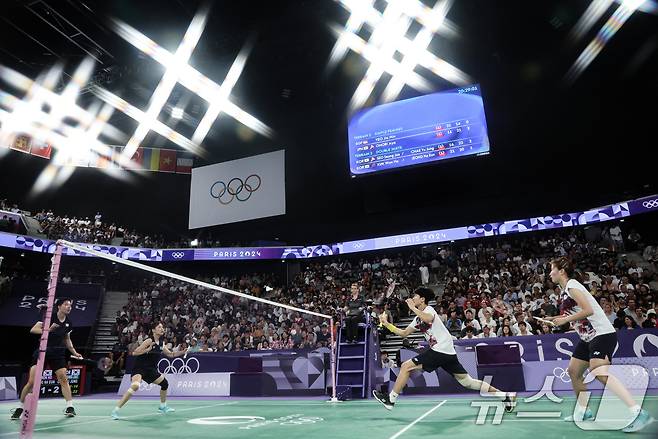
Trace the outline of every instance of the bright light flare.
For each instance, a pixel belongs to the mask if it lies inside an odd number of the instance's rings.
[[[352,0],[336,0],[351,13],[344,28],[330,26],[337,37],[337,41],[330,55],[328,66],[333,67],[344,58],[348,50],[353,51],[369,61],[370,65],[353,96],[349,106],[350,112],[362,106],[370,97],[382,75],[388,72],[392,77],[381,96],[384,102],[395,100],[405,85],[422,92],[430,91],[433,87],[430,81],[419,74],[415,70],[417,66],[422,66],[436,75],[455,84],[464,85],[474,81],[468,75],[427,50],[436,33],[452,38],[458,35],[456,28],[446,17],[454,0],[438,0],[431,9],[418,0],[387,0],[387,5],[383,13],[376,10],[372,1]],[[411,41],[406,35],[414,20],[423,26]],[[374,31],[367,42],[357,35],[365,25],[371,27]],[[400,62],[393,58],[397,51],[403,56]]]
[[[122,99],[104,90],[96,89],[95,93],[104,100],[139,122],[139,126],[123,152],[125,156],[132,156],[148,131],[153,130],[182,147],[203,156],[203,149],[199,146],[204,140],[212,125],[222,111],[249,128],[267,137],[273,137],[274,131],[259,120],[237,106],[230,99],[230,93],[237,82],[245,64],[252,45],[248,43],[234,61],[222,85],[217,84],[193,68],[188,61],[203,31],[206,22],[207,10],[203,10],[196,14],[175,54],[168,51],[129,25],[119,20],[114,20],[114,29],[117,34],[165,68],[165,74],[154,92],[146,112],[139,110]],[[209,107],[196,129],[192,139],[188,139],[156,120],[177,82],[209,103]]]
[[[602,27],[594,38],[578,57],[565,76],[565,80],[569,83],[573,83],[581,75],[600,53],[613,36],[617,33],[631,16],[638,10],[653,13],[658,13],[658,7],[654,1],[644,0],[593,0],[570,34],[573,41],[577,41],[584,37],[603,16],[613,3],[617,3],[618,7]]]
[[[83,108],[76,103],[81,90],[87,83],[93,71],[94,62],[86,58],[77,68],[71,79],[60,94],[54,91],[63,73],[62,65],[57,65],[50,69],[35,81],[7,67],[0,66],[0,78],[13,88],[23,93],[23,99],[4,91],[0,91],[0,141],[8,145],[16,135],[25,134],[35,141],[50,145],[53,149],[54,156],[52,160],[36,181],[32,189],[33,194],[38,193],[48,188],[56,187],[66,181],[74,171],[68,165],[96,159],[100,156],[112,157],[112,149],[98,139],[102,135],[119,141],[124,138],[121,132],[107,123],[114,109],[97,101],[88,108]]]
[[[183,118],[184,112],[184,110],[183,109],[178,107],[174,107],[171,112],[171,114],[172,118],[177,119],[179,120]]]

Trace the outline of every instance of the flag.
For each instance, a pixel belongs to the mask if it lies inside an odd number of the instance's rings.
[[[138,148],[134,156],[133,157],[133,161],[136,162],[138,170],[145,170],[156,171],[159,169],[160,155],[160,149],[150,148]]]
[[[135,164],[135,168],[138,169],[144,169],[143,163],[144,155],[145,148],[144,148],[139,147],[135,152],[135,153],[132,158],[132,162]]]
[[[21,134],[16,136],[12,145],[11,148],[12,149],[26,153],[30,153],[31,145],[31,137],[23,134]]]
[[[31,154],[37,156],[48,159],[52,158],[51,157],[52,151],[52,147],[45,143],[35,142],[32,146],[31,150]]]
[[[285,150],[201,167],[193,168],[191,179],[189,225],[190,229],[230,223],[285,214]]]
[[[193,158],[190,156],[178,156],[176,162],[176,173],[191,174],[193,163]]]
[[[159,160],[159,171],[164,172],[175,172],[177,163],[176,156],[176,151],[167,149],[160,149],[159,152],[160,153]]]
[[[144,169],[152,171],[156,171],[159,169],[160,155],[160,149],[152,148],[145,148],[144,154],[143,167]]]

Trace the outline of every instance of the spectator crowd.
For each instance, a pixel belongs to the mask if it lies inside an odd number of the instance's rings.
[[[387,312],[394,323],[410,315],[404,300],[420,285],[428,285],[438,291],[435,309],[454,339],[540,335],[570,328],[553,328],[537,319],[560,314],[563,294],[559,286],[552,283],[549,275],[551,258],[566,255],[574,260],[581,281],[601,305],[610,322],[620,331],[656,327],[656,307],[658,246],[645,241],[634,228],[624,232],[617,222],[586,227],[491,237],[487,239],[422,248],[414,247],[392,254],[342,255],[305,260],[297,275],[285,282],[271,272],[231,276],[223,275],[206,276],[203,280],[209,283],[298,308],[333,316],[335,322],[340,322],[350,306],[354,311],[354,301],[349,297],[353,285],[357,285],[364,314],[376,325],[379,314]],[[326,320],[301,313],[162,277],[144,277],[132,290],[128,304],[117,314],[115,332],[119,338],[113,356],[120,359],[142,342],[157,319],[166,325],[165,337],[174,352],[190,348],[191,352],[285,349],[311,349],[328,346],[333,330]],[[48,209],[34,215],[48,237],[107,244],[120,237],[124,245],[151,247],[166,245],[163,238],[137,234],[127,228],[104,222],[100,212],[90,218],[58,216]],[[0,210],[19,212],[18,207],[1,201]]]
[[[254,274],[237,277],[215,276],[204,280],[210,283],[306,310],[333,315],[338,322],[345,313],[352,283],[358,285],[365,313],[370,314],[375,324],[380,313],[387,311],[395,322],[409,315],[404,300],[416,287],[424,284],[444,287],[434,306],[449,331],[456,339],[537,335],[570,329],[553,328],[535,319],[559,314],[562,301],[561,288],[550,281],[550,260],[557,256],[570,256],[576,263],[582,281],[599,302],[613,325],[619,330],[656,327],[656,295],[658,279],[653,261],[641,260],[642,250],[625,256],[595,242],[588,242],[581,229],[573,229],[567,233],[563,231],[502,237],[477,243],[442,248],[432,254],[419,254],[417,249],[394,255],[382,255],[359,259],[339,256],[308,261],[294,280],[285,285],[273,275]],[[146,280],[131,294],[129,303],[117,316],[116,331],[120,338],[117,350],[132,351],[149,333],[149,328],[156,318],[165,323],[167,339],[174,351],[190,348],[191,352],[316,348],[328,345],[331,334],[327,322],[309,315],[160,277]]]

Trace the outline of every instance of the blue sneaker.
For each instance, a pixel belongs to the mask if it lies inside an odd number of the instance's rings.
[[[115,409],[113,409],[111,413],[111,415],[112,419],[116,420],[120,420],[119,411]]]
[[[644,408],[640,412],[633,422],[623,429],[622,431],[626,433],[636,432],[642,429],[654,421],[654,420]]]
[[[589,408],[587,409],[586,409],[583,415],[582,421],[594,420],[594,416],[591,410]],[[574,422],[574,416],[572,415],[566,416],[568,417],[563,418],[564,421],[569,422]]]
[[[165,414],[173,412],[175,412],[175,409],[167,406],[163,406],[165,407],[160,407],[158,408],[158,412],[161,414]]]

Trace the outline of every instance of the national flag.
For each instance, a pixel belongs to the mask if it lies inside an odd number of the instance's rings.
[[[135,169],[144,169],[143,163],[144,155],[145,148],[144,148],[139,147],[135,152],[131,160],[134,164],[135,165]]]
[[[12,149],[26,153],[30,153],[31,145],[31,137],[27,135],[21,134],[15,137],[14,141],[11,146],[11,150]]]
[[[190,156],[178,156],[176,163],[176,173],[190,174],[193,166],[193,158]]]
[[[177,163],[176,158],[176,151],[167,149],[160,149],[159,166],[159,170],[162,172],[175,172]]]
[[[133,160],[136,164],[138,170],[145,170],[156,171],[159,169],[160,155],[160,149],[152,148],[138,148],[134,156],[133,155]]]
[[[52,146],[48,145],[49,144],[38,142],[34,142],[31,149],[31,154],[37,156],[47,159],[51,159],[52,150]]]
[[[160,149],[152,148],[145,148],[144,155],[143,163],[144,169],[152,171],[156,171],[159,169],[160,157]]]

